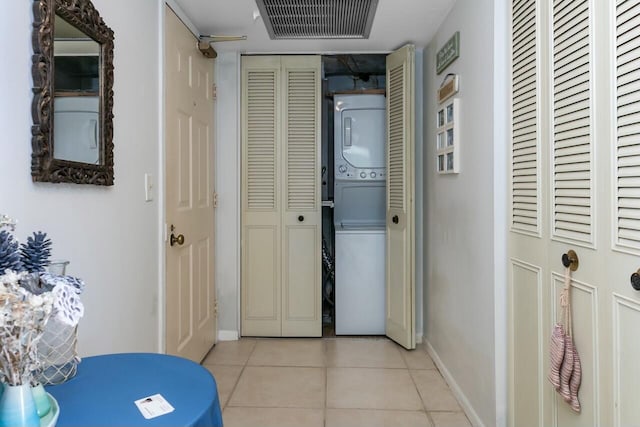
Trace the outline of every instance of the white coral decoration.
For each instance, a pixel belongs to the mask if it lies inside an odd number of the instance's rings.
[[[8,216],[5,214],[0,214],[0,230],[6,227],[10,230],[13,231],[15,230],[16,221],[12,219]]]
[[[46,324],[51,314],[53,305],[53,295],[49,294],[41,295],[35,295],[20,286],[19,281],[26,275],[23,273],[8,272],[7,274],[0,276],[0,380],[11,385],[27,384],[31,380],[32,372],[39,368],[37,353],[37,344],[43,333]]]
[[[77,325],[84,312],[84,307],[78,295],[76,288],[65,284],[59,283],[55,287],[51,293],[54,295],[54,314],[57,319],[66,324],[73,327]]]

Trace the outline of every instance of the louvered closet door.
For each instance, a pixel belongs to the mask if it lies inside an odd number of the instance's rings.
[[[508,351],[509,425],[516,427],[546,427],[550,418],[543,415],[545,382],[546,344],[543,338],[549,326],[549,314],[544,281],[547,275],[547,251],[548,239],[542,239],[544,230],[548,229],[548,224],[543,219],[543,197],[542,190],[548,183],[542,173],[541,157],[543,152],[540,97],[542,93],[540,70],[540,51],[544,40],[540,18],[544,13],[537,0],[513,0],[512,5],[512,36],[511,59],[512,74],[511,91],[511,196],[509,246],[508,331]]]
[[[281,148],[278,142],[281,137],[280,123],[281,89],[280,57],[242,57],[242,238],[241,255],[242,271],[241,284],[242,336],[281,336],[281,325],[281,226],[280,163]]]
[[[321,313],[322,306],[321,293],[321,235],[320,174],[320,95],[320,79],[321,61],[319,56],[281,57],[283,93],[283,197],[282,312],[282,336],[322,336]]]
[[[545,408],[546,415],[551,417],[551,425],[573,427],[588,425],[611,425],[610,421],[601,424],[603,412],[607,410],[604,404],[603,375],[610,375],[611,371],[605,367],[609,357],[601,351],[609,334],[601,335],[608,316],[600,319],[598,314],[608,312],[605,289],[607,285],[602,276],[604,251],[609,244],[606,205],[606,166],[603,161],[605,153],[599,153],[611,139],[604,130],[611,122],[607,118],[607,98],[602,86],[607,77],[598,70],[598,62],[606,65],[606,51],[597,51],[595,42],[598,38],[596,32],[603,16],[596,8],[597,0],[564,0],[552,2],[549,13],[550,49],[547,57],[550,63],[549,88],[550,145],[549,176],[551,186],[550,203],[550,239],[546,253],[549,257],[544,288],[549,293],[545,309],[550,313],[543,332],[545,348],[543,389],[548,396]],[[572,274],[571,297],[573,316],[573,339],[579,352],[583,376],[579,397],[582,409],[579,415],[553,390],[546,378],[548,367],[548,346],[551,329],[561,310],[559,300],[563,282],[564,267],[560,259],[571,248],[579,255],[580,268]]]
[[[611,383],[603,381],[612,392],[608,393],[613,414],[612,425],[616,427],[627,426],[640,426],[640,406],[636,395],[640,381],[640,330],[640,293],[630,286],[630,275],[640,268],[640,0],[619,0],[612,1],[613,17],[610,21],[615,23],[614,35],[614,75],[611,80],[614,104],[610,110],[615,112],[612,135],[615,135],[611,149],[614,168],[612,174],[613,189],[607,191],[613,194],[609,199],[613,206],[613,217],[609,231],[613,233],[611,254],[606,261],[609,268],[608,277],[603,278],[610,287],[606,304],[613,311],[607,317],[611,319],[611,325],[606,327],[612,332],[606,336],[612,338],[602,343],[613,351],[611,364],[612,368]]]
[[[414,144],[414,83],[415,50],[413,45],[408,45],[389,55],[386,62],[387,74],[387,175],[386,282],[386,335],[409,350],[415,348],[415,264],[414,260],[415,246],[414,202],[415,178],[413,166],[415,149]]]
[[[509,424],[513,426],[640,426],[640,407],[637,403],[637,386],[640,382],[640,335],[636,326],[640,323],[640,293],[631,287],[630,277],[640,266],[640,0],[620,0],[603,2],[595,0],[514,0],[512,45],[512,154],[509,313]],[[570,249],[576,250],[580,260],[579,268],[572,276],[573,331],[582,366],[582,383],[579,394],[582,412],[576,413],[556,394],[546,377],[549,369],[548,346],[551,329],[557,318],[559,293],[563,286],[561,256]],[[535,73],[530,72],[533,62],[528,61],[535,55]],[[535,37],[531,24],[534,20],[537,29]],[[535,140],[535,159],[530,157]]]
[[[321,336],[321,219],[320,184],[320,79],[321,65],[319,56],[258,56],[243,58],[242,66],[243,86],[242,128],[243,177],[242,260],[242,335],[249,336]]]

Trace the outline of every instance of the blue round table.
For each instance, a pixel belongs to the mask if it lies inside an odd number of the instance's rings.
[[[83,358],[76,376],[63,384],[46,387],[47,391],[56,399],[60,407],[60,414],[56,427],[119,426],[133,427],[142,426],[168,426],[218,427],[223,425],[217,389],[215,380],[207,369],[187,359],[168,355],[145,353],[127,353],[96,356]],[[146,420],[133,402],[160,393],[175,409],[172,413]]]

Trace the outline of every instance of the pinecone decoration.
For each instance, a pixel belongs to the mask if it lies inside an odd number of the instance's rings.
[[[47,238],[46,233],[39,232],[35,232],[32,237],[28,237],[27,242],[22,244],[21,247],[22,262],[24,269],[30,273],[35,273],[44,272],[46,268],[50,263],[49,259],[51,254],[51,240]]]
[[[0,231],[0,275],[3,275],[7,269],[17,271],[22,271],[23,267],[19,251],[18,250],[18,243],[9,232],[2,230],[4,231]]]

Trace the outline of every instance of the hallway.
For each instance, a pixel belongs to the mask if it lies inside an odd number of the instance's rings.
[[[330,338],[325,339],[245,339],[218,343],[202,363],[216,378],[226,427],[299,427],[351,427],[360,426],[383,427],[470,427],[468,420],[423,346],[409,352],[385,338]]]

